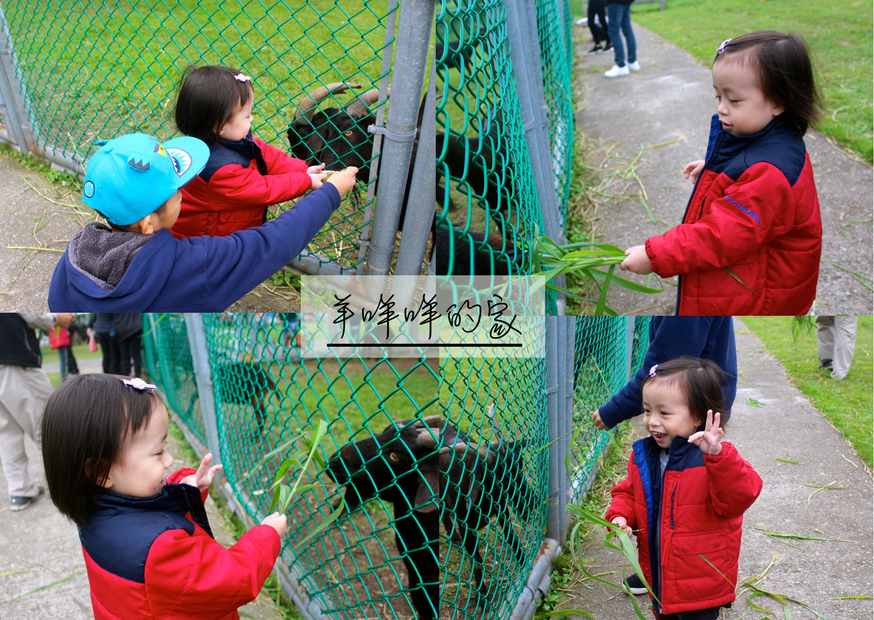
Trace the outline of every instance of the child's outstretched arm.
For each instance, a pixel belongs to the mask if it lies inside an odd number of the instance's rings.
[[[203,459],[198,469],[195,474],[187,476],[179,482],[197,487],[201,493],[207,491],[216,473],[224,467],[221,464],[210,467],[213,456],[209,452]]]

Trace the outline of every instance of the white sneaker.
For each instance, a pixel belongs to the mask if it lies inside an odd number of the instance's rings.
[[[640,66],[639,62],[636,61],[632,63],[627,63],[627,67],[630,71],[634,71],[635,72],[640,71]]]
[[[604,73],[604,76],[610,78],[629,75],[630,71],[628,66],[621,67],[614,65],[610,70]]]

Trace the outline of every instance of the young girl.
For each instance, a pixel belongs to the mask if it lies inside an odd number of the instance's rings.
[[[228,550],[213,539],[203,502],[218,466],[210,467],[212,455],[206,455],[197,471],[184,468],[170,474],[173,458],[165,451],[169,417],[154,387],[140,380],[113,375],[90,374],[73,377],[61,385],[49,399],[41,424],[45,470],[50,495],[58,510],[77,524],[90,584],[94,618],[181,618],[238,619],[237,608],[256,599],[280,552],[282,538],[287,532],[286,516],[273,513]]]
[[[717,51],[712,71],[718,113],[713,116],[706,159],[686,164],[683,174],[697,182],[681,224],[628,250],[620,268],[644,275],[653,271],[664,278],[679,274],[677,315],[798,315],[807,313],[815,297],[822,240],[820,212],[812,170],[802,137],[817,117],[821,107],[807,47],[801,37],[773,31],[758,31],[724,41]]]
[[[640,566],[657,600],[652,603],[658,620],[716,620],[721,607],[734,602],[743,515],[762,491],[762,480],[731,443],[721,442],[722,370],[711,360],[684,357],[653,366],[642,384],[644,426],[651,436],[634,443],[627,478],[612,490],[613,501],[605,517],[630,534],[637,532]]]
[[[235,69],[222,66],[204,66],[194,69],[183,78],[175,111],[176,125],[183,134],[203,140],[210,147],[210,158],[204,170],[182,189],[182,205],[179,217],[171,232],[178,238],[204,235],[227,236],[237,231],[261,225],[266,221],[267,207],[302,195],[311,189],[319,188],[327,174],[323,172],[324,164],[311,167],[252,136],[251,131],[254,91],[250,77]]]

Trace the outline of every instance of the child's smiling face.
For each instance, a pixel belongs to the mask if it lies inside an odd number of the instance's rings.
[[[228,140],[235,141],[241,140],[249,134],[253,118],[252,113],[254,98],[250,97],[248,103],[242,106],[239,106],[230,118],[221,128],[219,132],[219,136]]]
[[[675,381],[665,378],[657,377],[646,382],[642,390],[644,417],[644,426],[661,448],[669,448],[674,437],[679,436],[688,437],[697,431],[699,423],[689,409],[686,396],[678,387]]]
[[[107,479],[104,483],[103,487],[123,495],[134,497],[149,497],[160,493],[166,482],[173,459],[165,449],[165,445],[168,434],[169,423],[167,411],[162,404],[158,409],[153,411],[147,425],[132,437],[128,438],[128,443],[121,458],[112,465]]]
[[[756,81],[756,76],[750,59],[729,56],[728,58],[717,60],[713,66],[712,73],[713,85],[718,103],[717,111],[723,129],[736,136],[745,136],[757,133],[766,127],[775,117],[780,115],[785,110],[767,99]]]

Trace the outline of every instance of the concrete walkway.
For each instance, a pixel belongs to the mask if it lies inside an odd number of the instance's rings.
[[[46,494],[21,513],[10,511],[5,477],[0,476],[0,618],[22,620],[75,620],[93,618],[88,578],[76,527],[59,513]],[[240,609],[241,616],[261,620],[281,620],[281,613],[263,591],[256,601]],[[217,540],[228,548],[236,541],[212,499],[208,498],[206,505],[211,527]],[[46,486],[41,457],[35,445],[28,439],[26,443],[30,464],[30,472],[41,485]],[[175,459],[173,468],[194,466],[186,461],[172,436],[168,441],[168,449]]]
[[[872,480],[870,470],[828,422],[791,383],[779,362],[766,352],[760,340],[736,318],[735,323],[738,354],[739,389],[726,435],[762,477],[765,487],[755,504],[745,513],[738,579],[761,574],[773,562],[759,588],[799,600],[829,620],[870,620],[874,611],[872,599],[841,599],[837,597],[872,595],[872,558],[874,554],[874,533],[872,529]],[[635,617],[628,596],[612,588],[587,580],[592,589],[577,585],[572,599],[560,607],[587,611],[596,620],[612,620]],[[604,531],[599,531],[589,538],[584,554],[593,574],[616,571],[602,578],[618,583],[622,572],[622,556],[602,546]],[[748,618],[757,619],[765,615],[748,606],[749,590],[736,601],[733,610],[722,611],[722,620],[736,620],[749,611]],[[854,542],[788,540],[795,548],[767,535],[762,530],[825,538],[846,539]],[[784,618],[781,606],[774,600],[758,597],[752,602]],[[811,619],[815,616],[792,602],[790,609],[792,619]],[[642,416],[635,419],[635,435],[643,437]],[[819,490],[816,485],[840,486],[842,490]],[[642,608],[649,599],[637,596]],[[765,406],[750,406],[751,399]]]
[[[652,218],[637,198],[640,188],[633,177],[616,185],[608,194],[627,186],[634,199],[621,200],[599,208],[597,227],[598,239],[625,248],[643,244],[647,238],[661,234],[682,216],[693,187],[681,172],[686,163],[704,158],[711,116],[716,109],[709,66],[701,66],[692,55],[634,23],[641,72],[609,80],[602,74],[613,65],[613,54],[586,55],[592,44],[587,30],[575,26],[576,52],[574,95],[577,105],[576,128],[590,138],[598,152],[593,164],[608,168],[625,166],[643,150],[635,169],[645,191]],[[821,134],[812,130],[804,138],[811,157],[823,221],[823,250],[817,292],[816,313],[824,315],[840,314],[869,315],[874,311],[874,293],[836,265],[870,278],[874,256],[871,218],[874,207],[872,167],[831,143]],[[676,303],[675,277],[664,293],[649,296],[613,286],[609,295],[611,306],[621,314],[673,315]],[[645,283],[645,277],[622,272],[623,276]],[[604,152],[613,145],[610,156],[605,160]]]

